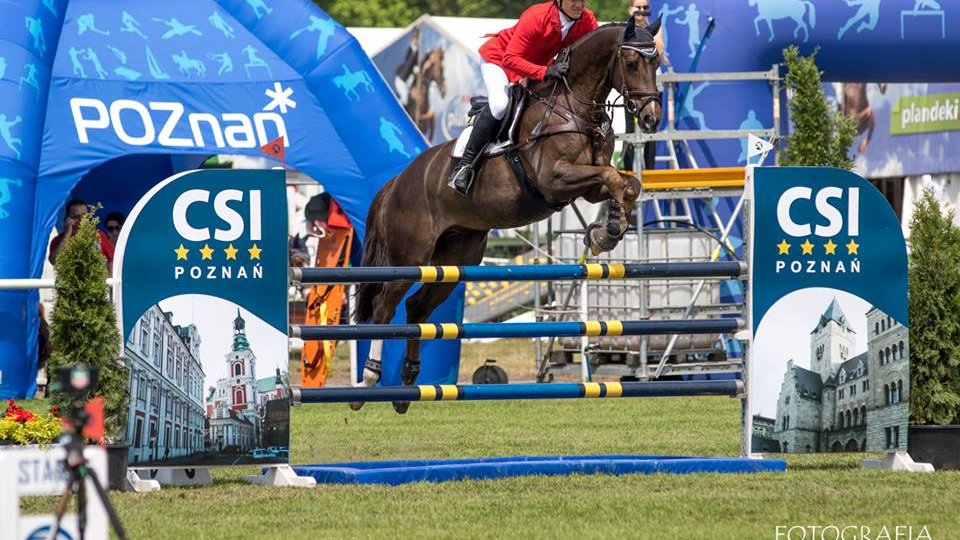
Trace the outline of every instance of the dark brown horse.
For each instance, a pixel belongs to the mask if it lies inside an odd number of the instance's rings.
[[[444,73],[444,51],[441,47],[430,51],[423,59],[411,85],[406,103],[404,107],[408,114],[429,142],[434,137],[436,113],[431,108],[429,100],[430,88],[432,84],[436,84],[441,96],[445,96],[446,88]]]
[[[452,141],[428,149],[377,193],[368,212],[363,266],[471,265],[480,264],[490,229],[521,227],[544,219],[579,196],[593,203],[608,201],[608,223],[592,229],[586,237],[595,254],[614,247],[626,229],[626,218],[639,194],[640,183],[634,176],[622,174],[610,164],[615,142],[603,101],[615,87],[623,97],[628,113],[638,116],[640,127],[650,133],[660,123],[660,99],[656,87],[656,71],[659,62],[653,40],[660,27],[660,20],[645,29],[634,26],[632,17],[628,23],[605,25],[577,41],[569,48],[569,73],[564,80],[535,84],[528,91],[527,103],[517,133],[518,153],[528,186],[519,180],[504,156],[489,157],[479,164],[474,186],[465,199],[446,184],[452,164]],[[411,285],[407,283],[361,284],[355,317],[358,322],[388,323]],[[421,323],[453,292],[456,283],[426,284],[406,300],[406,315],[408,323]],[[410,340],[400,376],[406,386],[414,383],[419,372],[419,341]],[[371,387],[379,380],[381,343],[375,340],[364,370],[364,383]],[[398,412],[405,413],[408,403],[394,403]]]

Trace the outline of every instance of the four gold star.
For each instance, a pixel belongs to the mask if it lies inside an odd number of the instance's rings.
[[[206,242],[203,247],[198,249],[201,255],[201,260],[213,260],[216,250],[210,247]],[[240,250],[231,243],[226,248],[222,248],[225,254],[225,260],[238,260],[237,255]],[[188,255],[191,250],[181,243],[174,251],[178,261],[183,260],[188,260]],[[250,260],[260,260],[262,251],[264,251],[255,244],[248,250]]]
[[[789,255],[792,245],[784,239],[776,245],[778,251],[778,255]],[[832,237],[823,245],[826,255],[837,255],[836,249],[840,246],[833,242]],[[809,239],[805,239],[800,246],[802,250],[802,255],[813,255],[813,250],[816,244],[811,243]],[[859,255],[858,251],[861,246],[852,238],[849,243],[845,244],[848,255]]]

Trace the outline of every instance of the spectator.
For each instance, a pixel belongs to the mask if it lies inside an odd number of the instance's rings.
[[[636,26],[645,27],[649,25],[652,12],[651,5],[651,0],[628,0],[628,13],[634,16]],[[661,68],[673,69],[666,52],[663,37],[663,29],[653,38],[660,57],[661,64],[658,68],[658,76],[661,72]],[[643,168],[647,170],[655,168],[656,154],[656,143],[651,141],[644,144]],[[634,168],[634,145],[626,142],[623,147],[623,168],[629,170]],[[625,114],[625,133],[634,133],[636,126],[636,119],[629,114]],[[658,89],[661,93],[663,107],[667,104],[664,98],[662,86],[658,83]]]
[[[56,258],[60,248],[65,240],[78,232],[81,217],[89,213],[89,207],[84,201],[77,199],[72,199],[65,205],[64,223],[64,227],[56,237],[52,239],[49,248],[49,260],[51,264],[55,264]],[[100,252],[104,255],[109,273],[112,275],[112,266],[114,251],[114,247],[108,236],[102,231],[98,230],[99,241],[98,245]]]
[[[125,216],[120,212],[115,211],[108,214],[104,221],[105,225],[104,227],[107,236],[110,240],[115,249],[117,245],[120,232],[125,221]]]

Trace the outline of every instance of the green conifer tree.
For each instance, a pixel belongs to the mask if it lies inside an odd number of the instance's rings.
[[[801,56],[796,45],[784,50],[784,59],[787,69],[785,83],[790,95],[789,108],[793,131],[786,139],[786,145],[779,156],[779,165],[784,166],[831,166],[846,169],[852,169],[853,161],[848,154],[856,134],[855,121],[838,112],[831,115],[821,83],[821,74],[815,63],[816,52],[806,57]]]
[[[953,211],[943,212],[931,189],[925,189],[915,207],[911,222],[909,287],[911,410],[911,422],[917,424],[949,424],[960,421],[960,229],[953,224]]]
[[[48,366],[52,378],[58,367],[79,364],[99,366],[99,386],[92,396],[103,396],[107,437],[112,441],[121,441],[125,428],[129,386],[127,370],[120,357],[121,343],[115,312],[106,283],[108,273],[104,258],[99,249],[99,237],[96,226],[99,220],[91,213],[82,217],[75,235],[65,238],[56,258],[55,303],[51,318],[51,338],[53,350]],[[51,397],[54,403],[63,408],[69,404],[69,397],[60,392],[54,392]]]

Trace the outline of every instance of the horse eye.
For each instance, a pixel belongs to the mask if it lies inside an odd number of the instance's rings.
[[[638,66],[638,63],[634,61],[630,61],[632,62],[626,62],[626,65],[628,69],[632,70],[636,70]]]

